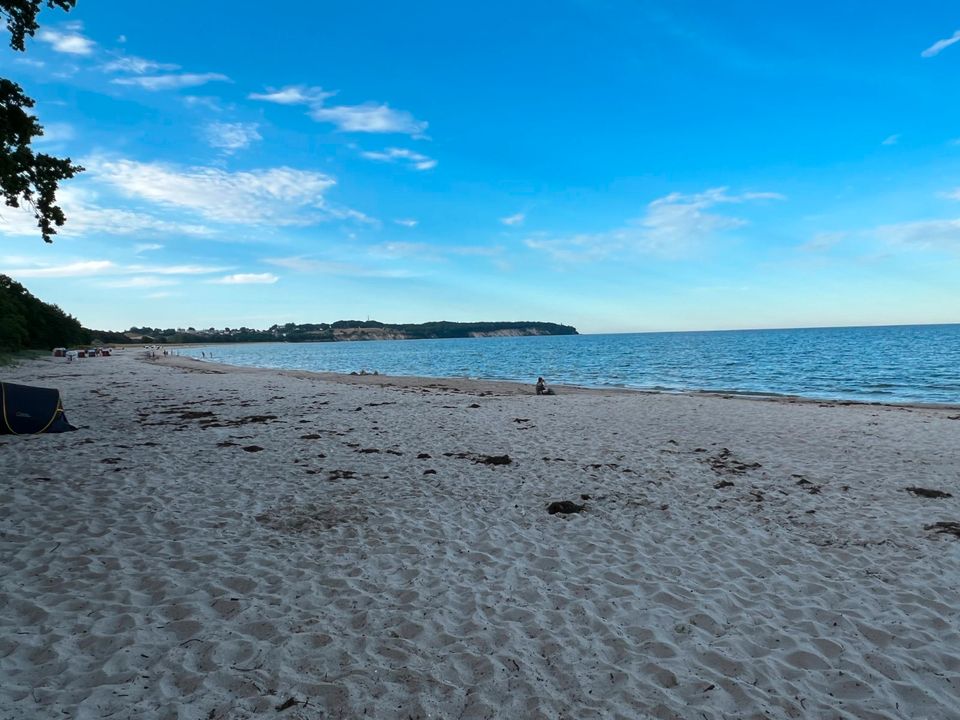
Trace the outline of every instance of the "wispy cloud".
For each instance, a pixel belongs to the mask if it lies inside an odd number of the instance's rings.
[[[180,281],[167,277],[137,276],[129,278],[102,282],[102,284],[108,287],[121,288],[146,288],[170,286],[180,284]]]
[[[799,247],[799,249],[805,252],[823,252],[831,249],[848,237],[850,233],[842,232],[818,232],[810,240]]]
[[[134,254],[140,254],[146,252],[156,251],[164,249],[164,245],[156,243],[139,243],[134,245]]]
[[[54,51],[67,54],[85,56],[92,55],[97,44],[76,30],[70,30],[62,32],[57,30],[48,29],[40,31],[37,37],[42,42],[49,44]]]
[[[949,38],[938,40],[929,47],[921,52],[921,56],[925,58],[934,57],[948,47],[960,41],[960,29],[953,34]]]
[[[220,266],[190,265],[153,266],[136,264],[130,265],[121,265],[109,260],[79,260],[58,264],[51,264],[45,261],[19,258],[22,262],[17,263],[21,267],[1,267],[0,272],[16,278],[51,278],[96,276],[103,277],[134,275],[143,277],[152,276],[202,275],[223,272],[231,268]],[[133,286],[142,280],[125,280],[126,286]],[[172,284],[172,280],[161,284]]]
[[[503,254],[504,248],[501,246],[454,246],[446,248],[452,255],[468,256],[493,257]]]
[[[784,199],[781,194],[768,192],[752,192],[735,195],[728,194],[727,188],[714,188],[701,193],[691,194],[673,193],[648,203],[646,214],[620,228],[600,233],[586,233],[565,237],[535,236],[524,241],[529,248],[546,252],[554,259],[561,262],[573,262],[604,259],[615,253],[629,252],[675,259],[685,256],[718,233],[744,226],[748,222],[741,218],[708,212],[713,207],[724,204],[739,204],[752,201]]]
[[[960,219],[934,219],[885,225],[877,228],[871,233],[889,245],[906,249],[960,252]]]
[[[212,82],[230,82],[230,78],[220,73],[179,73],[181,74],[148,75],[114,78],[111,82],[118,85],[129,86],[137,86],[149,91],[157,91],[199,86]]]
[[[316,121],[333,123],[341,130],[349,132],[388,133],[406,134],[417,137],[422,136],[428,126],[427,122],[417,120],[410,112],[392,109],[387,104],[366,103],[352,106],[345,105],[330,107],[313,107],[309,114]]]
[[[418,220],[410,218],[400,218],[393,221],[394,223],[405,227],[412,228],[418,226]]]
[[[140,75],[151,73],[180,70],[180,66],[172,63],[162,63],[134,56],[124,55],[120,55],[103,65],[102,69],[107,72],[115,72],[130,73]]]
[[[895,145],[899,142],[900,134],[893,134],[884,139],[881,144],[885,146],[890,146]]]
[[[263,262],[299,273],[313,275],[326,275],[350,277],[411,278],[415,274],[405,269],[391,268],[374,268],[362,266],[355,263],[324,260],[301,256],[292,257],[268,258]]]
[[[66,237],[76,237],[94,233],[100,234],[123,235],[146,233],[161,233],[202,237],[214,234],[213,230],[207,226],[195,223],[174,221],[141,212],[100,206],[97,195],[71,187],[65,187],[58,190],[58,202],[67,218],[66,224],[57,230],[58,235]],[[0,235],[35,237],[39,231],[31,211],[26,208],[11,208],[0,214]]]
[[[435,258],[439,256],[438,248],[424,243],[396,242],[387,242],[369,248],[370,255],[376,258],[396,259],[409,257],[426,258]]]
[[[508,226],[515,226],[519,225],[523,223],[525,219],[525,214],[521,212],[500,219],[501,223]]]
[[[306,225],[334,218],[365,219],[362,213],[329,205],[323,195],[336,184],[334,178],[321,173],[284,167],[238,172],[232,172],[210,167],[185,167],[162,163],[145,163],[124,159],[89,158],[82,162],[97,180],[108,183],[125,195],[142,199],[167,207],[188,210],[208,220],[231,224],[285,225]]]
[[[223,112],[225,108],[218,98],[207,96],[201,96],[187,95],[181,97],[182,102],[187,106],[193,108],[202,108],[216,112]]]
[[[76,133],[73,127],[67,123],[49,123],[43,126],[43,135],[38,138],[35,142],[38,144],[52,144],[64,142],[74,139]]]
[[[46,62],[30,58],[18,57],[13,59],[16,64],[37,69],[41,69],[46,67]]]
[[[278,281],[279,277],[271,273],[241,273],[226,276],[209,282],[213,284],[224,284],[228,285],[239,284],[272,284]]]
[[[184,265],[150,266],[151,265],[135,265],[125,266],[121,268],[122,272],[145,274],[174,275],[201,275],[222,272],[229,270],[229,267],[217,266],[195,265],[188,264]]]
[[[361,156],[368,159],[383,162],[393,163],[402,161],[409,166],[417,170],[428,170],[433,168],[437,165],[437,161],[413,150],[401,148],[389,148],[381,152],[369,151],[361,152]]]
[[[92,260],[90,261],[80,261],[59,265],[32,267],[10,268],[4,268],[2,273],[16,278],[60,278],[99,275],[114,267],[114,263],[106,260]]]
[[[428,126],[427,122],[418,120],[409,112],[392,108],[386,103],[368,102],[356,105],[325,106],[325,101],[337,93],[323,90],[322,88],[297,85],[276,89],[270,89],[265,93],[253,93],[247,96],[251,99],[285,105],[304,105],[309,108],[308,113],[310,117],[319,122],[331,123],[341,130],[347,132],[386,133],[406,134],[416,137],[422,137]]]
[[[204,134],[208,142],[212,147],[224,150],[228,154],[245,148],[255,141],[259,141],[263,138],[258,131],[259,125],[254,123],[235,122],[237,123],[212,122],[205,127]]]
[[[337,93],[325,91],[320,87],[313,87],[298,85],[275,90],[269,87],[267,93],[252,93],[247,97],[251,99],[285,105],[306,105],[321,104],[326,98],[331,97]]]

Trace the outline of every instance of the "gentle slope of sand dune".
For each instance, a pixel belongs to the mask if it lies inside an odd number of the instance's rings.
[[[956,718],[960,704],[960,540],[924,528],[938,521],[960,521],[960,411],[695,396],[573,391],[537,398],[531,386],[232,370],[181,360],[147,362],[129,350],[115,357],[75,362],[36,361],[7,372],[4,380],[60,387],[76,433],[0,439],[0,718],[706,718]],[[549,515],[545,506],[560,499],[585,504],[580,515]],[[942,490],[953,497],[928,498],[904,491],[909,486]]]

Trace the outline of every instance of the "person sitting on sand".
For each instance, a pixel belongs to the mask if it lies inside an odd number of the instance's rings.
[[[546,387],[544,379],[542,377],[538,377],[535,387],[537,395],[553,395],[554,391]]]

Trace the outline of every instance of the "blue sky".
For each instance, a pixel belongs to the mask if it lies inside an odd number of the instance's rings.
[[[25,55],[0,49],[0,72],[25,86],[47,131],[42,149],[81,162],[88,170],[60,188],[68,222],[51,246],[42,243],[28,216],[6,207],[0,222],[0,269],[94,328],[235,326],[373,318],[386,322],[540,320],[569,323],[586,332],[960,322],[960,14],[941,1],[902,3],[634,2],[571,0],[473,5],[444,2],[285,3],[273,14],[262,2],[167,0],[161,4],[82,0],[72,13],[46,10]]]

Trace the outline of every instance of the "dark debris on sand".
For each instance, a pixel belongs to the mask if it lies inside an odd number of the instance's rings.
[[[575,503],[568,500],[558,501],[549,503],[547,507],[547,512],[552,515],[555,514],[566,514],[579,513],[585,510],[585,505]]]
[[[938,490],[912,486],[904,488],[904,490],[917,496],[936,499],[949,498],[953,497],[951,493]]]
[[[929,525],[925,525],[923,529],[943,534],[951,534],[959,538],[960,538],[960,522],[952,521],[941,521]]]

